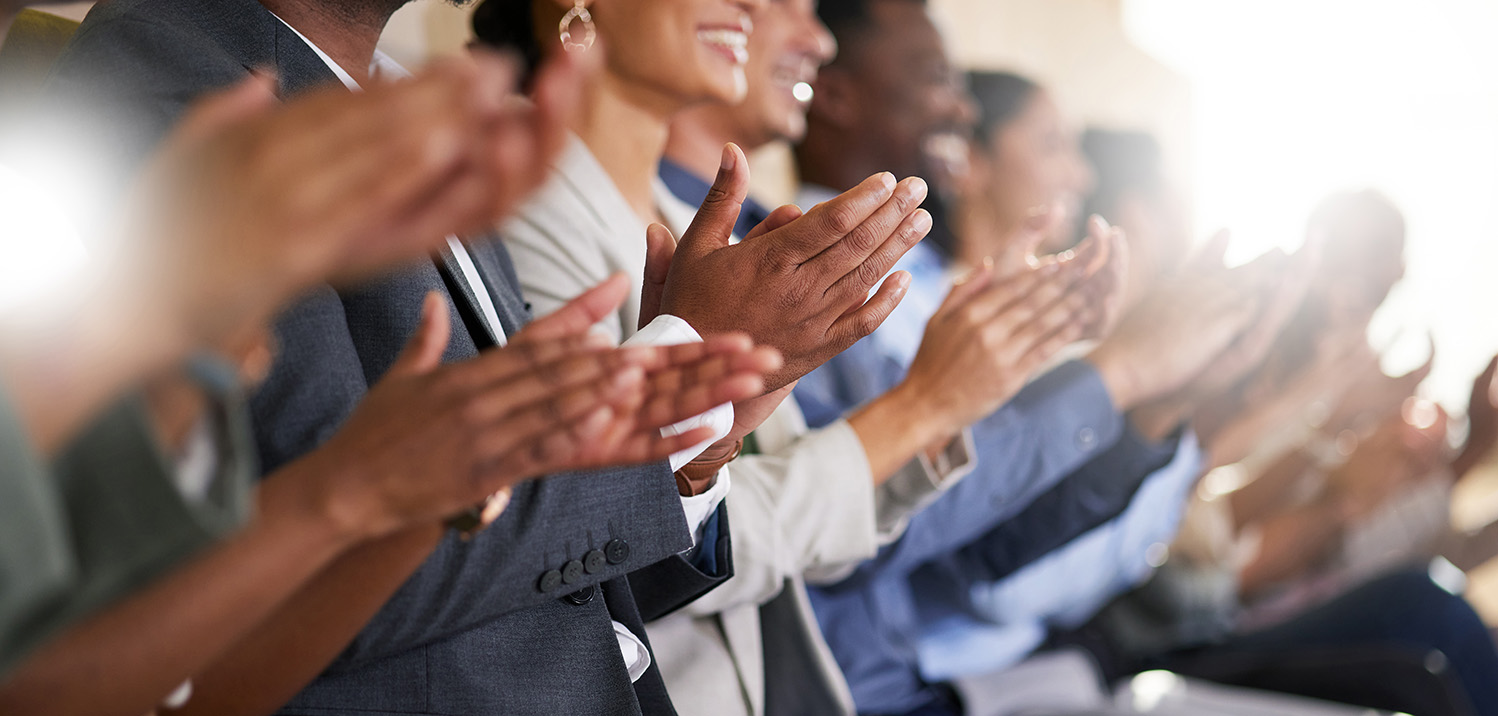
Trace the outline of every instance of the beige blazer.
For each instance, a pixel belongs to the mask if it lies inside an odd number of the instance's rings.
[[[852,699],[806,603],[804,580],[836,580],[898,535],[909,516],[971,470],[971,457],[942,475],[925,460],[915,461],[876,490],[862,444],[845,419],[810,432],[793,400],[787,400],[755,434],[763,454],[742,457],[729,465],[732,486],[726,501],[733,541],[734,577],[681,611],[647,626],[652,648],[679,714],[765,714],[764,629],[792,629],[809,636],[802,664],[808,684],[837,704],[837,711],[853,714]],[[544,315],[617,271],[632,277],[635,289],[622,309],[597,327],[621,342],[636,330],[645,258],[645,227],[583,143],[574,137],[555,165],[548,183],[502,229],[525,295],[537,315]],[[657,181],[656,202],[674,233],[684,231],[696,210],[679,202]],[[761,624],[761,607],[785,595],[771,612],[797,623]]]

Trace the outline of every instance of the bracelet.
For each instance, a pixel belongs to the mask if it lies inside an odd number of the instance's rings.
[[[507,487],[487,497],[482,501],[467,509],[445,520],[444,525],[458,532],[461,540],[468,541],[489,526],[504,512],[510,501],[512,489]]]
[[[711,460],[693,460],[675,472],[675,477],[680,495],[687,497],[699,495],[708,490],[713,479],[723,466],[735,459],[742,453],[744,442],[742,438],[737,441],[732,449],[725,457]]]

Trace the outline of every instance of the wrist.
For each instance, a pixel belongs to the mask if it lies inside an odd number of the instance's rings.
[[[945,446],[964,426],[953,425],[953,418],[933,404],[917,386],[903,383],[849,415],[847,420],[863,447],[876,485],[884,483],[908,462],[934,446]]]
[[[363,517],[363,511],[341,498],[343,491],[336,487],[338,481],[319,465],[319,461],[310,456],[280,469],[264,481],[259,493],[260,519],[288,523],[288,528],[295,530],[309,550],[326,549],[339,553],[376,535],[368,529],[369,521]]]
[[[1124,355],[1120,355],[1110,341],[1106,341],[1083,358],[1098,374],[1118,412],[1128,412],[1141,402],[1139,379],[1131,361]]]
[[[712,488],[715,483],[718,472],[728,463],[739,456],[743,447],[743,439],[738,439],[727,445],[726,452],[722,447],[724,441],[715,444],[674,473],[680,496],[689,497],[700,495]]]

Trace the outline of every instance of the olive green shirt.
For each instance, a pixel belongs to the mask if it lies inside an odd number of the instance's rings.
[[[113,603],[152,582],[242,524],[248,514],[256,468],[242,400],[231,382],[212,376],[213,371],[195,370],[212,404],[206,422],[214,455],[200,489],[180,485],[179,465],[162,452],[142,398],[133,395],[119,402],[76,438],[52,463],[49,479],[19,437],[13,417],[0,418],[0,452],[8,469],[0,484],[0,672],[13,665],[18,656],[64,626]],[[8,467],[13,461],[25,468],[11,475]]]

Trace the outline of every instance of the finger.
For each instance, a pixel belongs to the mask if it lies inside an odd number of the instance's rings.
[[[930,231],[931,218],[928,212],[918,211],[928,192],[927,184],[918,177],[910,177],[898,184],[890,199],[856,227],[805,264],[809,268],[833,276],[844,276],[857,271],[866,282],[865,289],[871,288],[889,267],[887,266],[875,275],[865,266],[869,258],[893,239],[904,236],[908,241],[907,249]],[[908,234],[919,232],[913,239]]]
[[[899,304],[908,291],[911,278],[906,271],[897,271],[885,280],[873,297],[855,310],[849,312],[833,323],[828,332],[829,342],[836,349],[829,355],[834,355],[876,330]]]
[[[1026,322],[1038,311],[1056,301],[1069,290],[1073,282],[1062,266],[1055,264],[1047,264],[1023,274],[999,281],[970,301],[969,310],[975,322],[987,323],[1006,313],[1011,313],[1005,325],[1012,327]],[[1024,311],[1016,311],[1018,306],[1027,306]]]
[[[650,463],[663,460],[671,455],[712,439],[713,435],[712,429],[704,427],[694,429],[675,436],[664,436],[657,430],[645,430],[626,436],[617,447],[606,453],[588,455],[586,463],[574,466],[569,469]]]
[[[605,318],[615,313],[622,304],[629,290],[629,279],[622,274],[614,274],[598,285],[572,300],[556,311],[531,323],[514,336],[511,342],[537,340],[584,333]]]
[[[671,425],[706,412],[718,406],[757,397],[765,393],[766,388],[763,376],[755,371],[754,372],[724,373],[715,377],[690,380],[675,390],[660,391],[649,394],[636,419],[641,426],[659,428]]]
[[[720,169],[708,194],[686,232],[680,238],[678,248],[692,256],[701,256],[729,245],[733,230],[747,195],[749,183],[749,173],[746,159],[737,145],[730,143],[725,146],[722,153]]]
[[[274,74],[266,72],[252,72],[250,76],[228,89],[210,96],[194,106],[179,125],[178,137],[186,141],[195,142],[217,133],[229,125],[248,118],[266,113],[276,106],[275,90],[278,82]]]
[[[584,419],[594,414],[601,408],[607,409],[611,419],[618,419],[612,404],[630,393],[643,390],[643,372],[634,366],[589,383],[555,393],[510,412],[501,420],[492,422],[475,440],[475,454],[483,461],[494,461],[515,450],[522,450],[544,440],[547,435],[570,435],[575,438],[575,431]]]
[[[850,306],[857,305],[868,293],[898,262],[913,246],[928,235],[932,227],[932,217],[925,209],[918,209],[900,224],[880,248],[831,286],[825,294],[833,298],[832,308],[846,311]]]
[[[1034,209],[1006,240],[1004,249],[1001,253],[1000,268],[1007,274],[1017,273],[1031,266],[1041,243],[1059,229],[1065,211],[1059,201]]]
[[[992,285],[997,273],[994,261],[990,258],[985,258],[982,264],[957,281],[933,317],[933,321],[950,314]]]
[[[581,357],[607,362],[616,368],[638,364],[642,352],[651,348],[624,350],[616,348],[609,337],[597,332],[591,332],[537,341],[513,342],[503,347],[485,351],[478,356],[451,368],[461,389],[473,393],[492,390],[508,381],[522,381],[532,374],[537,374],[545,380],[554,377],[549,371],[559,367],[560,362]]]
[[[543,165],[547,165],[565,146],[569,127],[581,104],[584,79],[597,70],[599,53],[556,53],[552,59],[543,64],[532,84],[536,111],[533,117],[537,151]]]
[[[844,194],[813,207],[798,221],[783,227],[776,234],[778,246],[784,254],[786,265],[797,266],[837,244],[866,221],[892,198],[896,183],[892,174],[884,172],[870,177]]]
[[[410,339],[387,373],[391,376],[411,376],[425,374],[435,369],[440,363],[450,337],[450,317],[445,300],[438,292],[429,292],[423,299],[420,322],[416,334]]]
[[[630,359],[631,353],[617,350],[588,351],[585,347],[582,352],[568,352],[548,360],[537,361],[522,359],[511,362],[511,366],[522,361],[533,366],[477,386],[470,393],[466,416],[475,423],[486,423],[501,419],[515,411],[586,384],[598,381],[632,370],[638,371],[644,369]]]
[[[749,231],[743,240],[747,242],[757,238],[769,232],[774,231],[789,224],[802,216],[804,212],[796,205],[783,205],[773,211],[759,224]]]
[[[660,224],[651,224],[647,229],[647,248],[638,328],[642,329],[660,314],[660,306],[676,246],[675,240],[668,228]]]
[[[1008,340],[1003,342],[1008,348],[1005,354],[1008,363],[1014,364],[1038,345],[1059,334],[1079,335],[1085,323],[1083,316],[1088,309],[1082,298],[1073,293],[1036,312],[1032,319],[1013,328],[1008,334]]]
[[[615,420],[611,409],[607,406],[600,406],[564,431],[553,430],[549,433],[538,432],[525,436],[525,442],[519,443],[522,447],[497,454],[488,461],[479,476],[480,483],[485,487],[505,486],[526,479],[570,470],[579,464],[588,444],[605,432]]]

